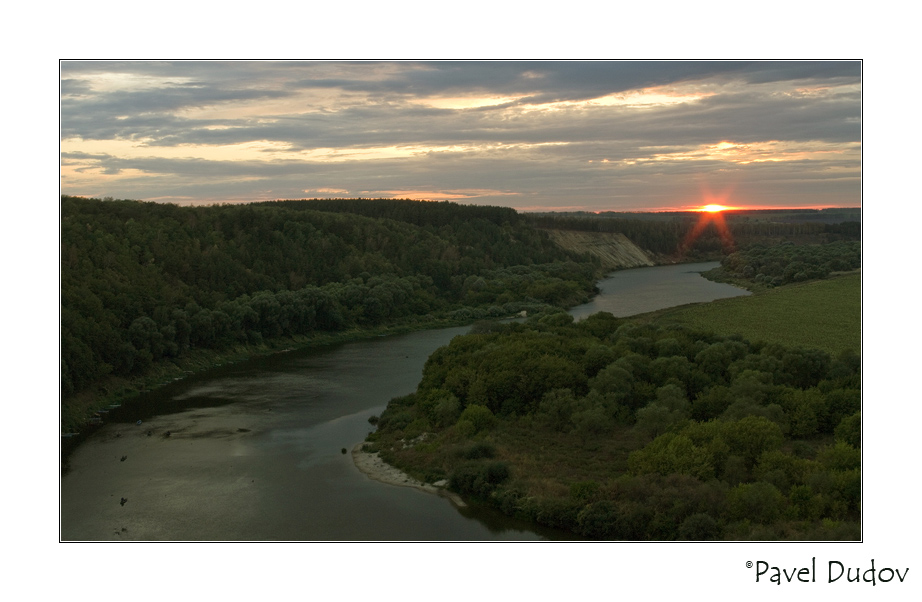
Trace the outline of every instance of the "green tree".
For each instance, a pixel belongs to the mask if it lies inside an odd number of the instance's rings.
[[[681,422],[688,417],[689,404],[684,392],[681,388],[674,384],[667,384],[657,389],[655,401],[647,406],[638,410],[636,414],[637,418],[636,427],[651,437],[655,437],[665,432],[672,426]]]
[[[677,538],[681,540],[698,541],[706,541],[718,539],[722,530],[716,520],[710,514],[704,513],[698,513],[689,516],[683,521],[679,528]]]
[[[545,393],[539,405],[538,411],[537,415],[542,422],[553,430],[560,432],[568,432],[571,428],[571,417],[576,406],[576,399],[570,389],[555,389]]]
[[[722,423],[721,436],[727,443],[732,453],[740,455],[745,461],[747,466],[751,468],[762,453],[774,450],[779,448],[784,439],[781,429],[777,424],[762,416],[748,416],[739,420]]]
[[[710,461],[709,455],[706,450],[694,444],[691,439],[684,435],[672,433],[666,433],[657,437],[645,447],[630,454],[628,460],[631,473],[636,475],[654,473],[665,475],[676,473],[688,475],[704,480],[714,477],[714,468]]]

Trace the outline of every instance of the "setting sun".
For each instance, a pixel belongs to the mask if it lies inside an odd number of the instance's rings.
[[[700,211],[713,213],[716,212],[720,212],[729,209],[729,207],[717,204],[709,204],[701,207]]]

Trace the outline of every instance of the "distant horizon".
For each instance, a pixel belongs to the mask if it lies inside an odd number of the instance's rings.
[[[62,196],[91,199],[165,203],[185,207],[231,205],[294,201],[331,200],[387,200],[425,202],[448,202],[471,206],[489,206],[484,204],[466,203],[462,201],[445,199],[416,199],[401,197],[371,197],[349,196],[327,197],[311,197],[205,202],[191,203],[133,198],[119,198],[109,195],[104,197],[78,194],[70,194],[61,192]],[[682,208],[602,209],[561,209],[549,208],[525,209],[508,205],[488,205],[499,207],[506,207],[521,213],[591,213],[595,214],[608,213],[695,213],[704,211],[703,206]],[[813,211],[854,209],[861,210],[862,206],[840,205],[829,205],[827,206],[783,206],[767,207],[763,206],[725,207],[722,212],[767,211]]]
[[[861,202],[862,61],[293,61],[60,61],[60,191],[76,196],[130,198],[187,205],[250,202],[303,198],[412,198],[512,207],[520,211],[683,211],[711,204],[746,207],[858,206]]]

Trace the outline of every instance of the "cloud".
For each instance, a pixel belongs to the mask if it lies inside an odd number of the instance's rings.
[[[634,203],[637,208],[695,193],[694,180],[725,180],[729,169],[752,196],[788,197],[789,204],[804,204],[802,165],[822,175],[826,196],[835,196],[845,205],[859,202],[853,184],[860,176],[860,62],[302,62],[62,63],[62,187],[91,183],[111,196],[188,197],[210,200],[227,195],[229,181],[237,196],[283,190],[289,198],[313,190],[430,193],[506,203],[558,204],[561,197],[578,198],[580,204]],[[760,175],[769,169],[775,180]]]

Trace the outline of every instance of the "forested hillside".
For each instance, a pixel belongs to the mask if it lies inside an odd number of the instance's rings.
[[[203,207],[190,207],[133,201],[64,197],[61,202],[61,390],[64,400],[110,376],[128,377],[142,375],[156,363],[173,361],[193,349],[220,349],[242,344],[258,345],[266,339],[378,327],[391,324],[505,315],[542,304],[567,305],[582,301],[592,289],[595,267],[586,259],[560,249],[543,233],[520,220],[514,210],[441,203],[372,200],[279,202]]]

